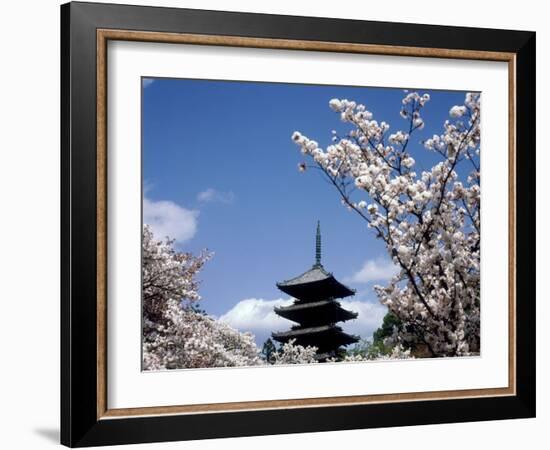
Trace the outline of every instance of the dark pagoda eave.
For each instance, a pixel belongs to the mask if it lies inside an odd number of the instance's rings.
[[[277,286],[280,290],[293,297],[300,300],[313,300],[335,298],[343,298],[355,295],[355,291],[338,282],[338,281],[333,278],[329,278],[324,280],[312,282],[307,284],[287,285],[281,283],[277,283]]]
[[[359,336],[347,334],[340,327],[332,325],[324,325],[320,326],[307,328],[298,328],[283,332],[278,332],[272,333],[272,337],[279,342],[287,342],[292,339],[296,339],[300,340],[305,337],[320,336],[334,336],[335,341],[338,341],[338,345],[347,345],[361,340]]]
[[[310,269],[303,273],[297,276],[287,280],[277,283],[278,286],[289,286],[303,284],[308,284],[313,282],[320,281],[333,277],[332,273],[326,271],[322,264],[314,264]]]
[[[274,307],[275,313],[280,316],[298,323],[309,322],[313,321],[310,319],[316,320],[320,317],[326,317],[326,322],[336,322],[345,321],[357,318],[358,313],[344,309],[339,302],[332,300],[323,300],[314,302],[296,302],[290,306]]]
[[[323,300],[315,302],[301,303],[296,303],[286,306],[274,307],[275,311],[277,312],[294,311],[306,309],[310,309],[327,305],[334,305],[341,308],[340,303],[331,299]],[[352,314],[357,314],[356,312]]]
[[[328,272],[320,265],[314,265],[310,270],[292,279],[277,283],[277,287],[282,291],[295,298],[313,300],[313,299],[342,298],[354,295],[355,291],[349,288],[336,280],[332,274]]]

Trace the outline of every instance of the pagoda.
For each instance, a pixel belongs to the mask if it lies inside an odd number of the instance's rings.
[[[353,296],[356,292],[337,281],[331,273],[327,272],[321,263],[321,242],[320,225],[318,221],[316,237],[316,252],[315,263],[310,270],[294,278],[276,284],[279,289],[295,299],[291,306],[275,307],[274,310],[277,315],[297,323],[289,331],[272,333],[272,338],[283,344],[293,339],[296,345],[317,347],[317,357],[318,361],[324,361],[328,358],[336,357],[343,351],[342,347],[357,342],[359,337],[345,333],[337,323],[357,318],[358,313],[344,309],[336,299]]]

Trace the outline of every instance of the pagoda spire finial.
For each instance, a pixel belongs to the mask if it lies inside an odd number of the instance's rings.
[[[315,266],[321,266],[321,238],[320,221],[317,222],[316,239],[316,251],[315,262]]]

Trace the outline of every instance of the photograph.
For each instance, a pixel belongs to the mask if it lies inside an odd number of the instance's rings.
[[[142,371],[310,364],[358,363],[429,358],[480,357],[480,199],[481,93],[420,87],[370,87],[141,76],[142,272],[141,326]]]

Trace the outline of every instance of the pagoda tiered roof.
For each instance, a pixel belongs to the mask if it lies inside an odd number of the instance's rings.
[[[354,295],[355,291],[344,285],[335,279],[332,273],[328,273],[320,263],[316,263],[311,269],[294,278],[277,283],[277,287],[282,291],[293,297],[303,301],[308,301],[332,298],[343,298]]]
[[[358,313],[344,309],[338,301],[330,299],[313,302],[295,302],[289,306],[275,307],[275,312],[280,316],[301,324],[313,323],[333,323],[355,319],[358,315]]]
[[[283,343],[293,340],[296,345],[317,347],[317,359],[321,361],[336,356],[342,351],[340,347],[357,342],[360,337],[346,333],[335,323],[355,319],[358,313],[344,309],[336,299],[354,295],[355,291],[337,281],[333,274],[325,270],[321,262],[321,242],[320,227],[319,222],[317,226],[315,264],[309,270],[294,278],[277,283],[277,287],[282,291],[295,298],[294,303],[288,306],[275,307],[275,314],[298,323],[288,331],[271,333],[276,341]]]
[[[344,332],[341,327],[332,324],[330,325],[324,325],[306,328],[298,327],[294,327],[290,330],[285,332],[279,332],[273,333],[273,337],[280,342],[286,342],[294,338],[297,345],[308,346],[315,346],[321,349],[328,347],[335,348],[343,345],[347,345],[358,341],[359,337],[354,335],[350,335]]]

